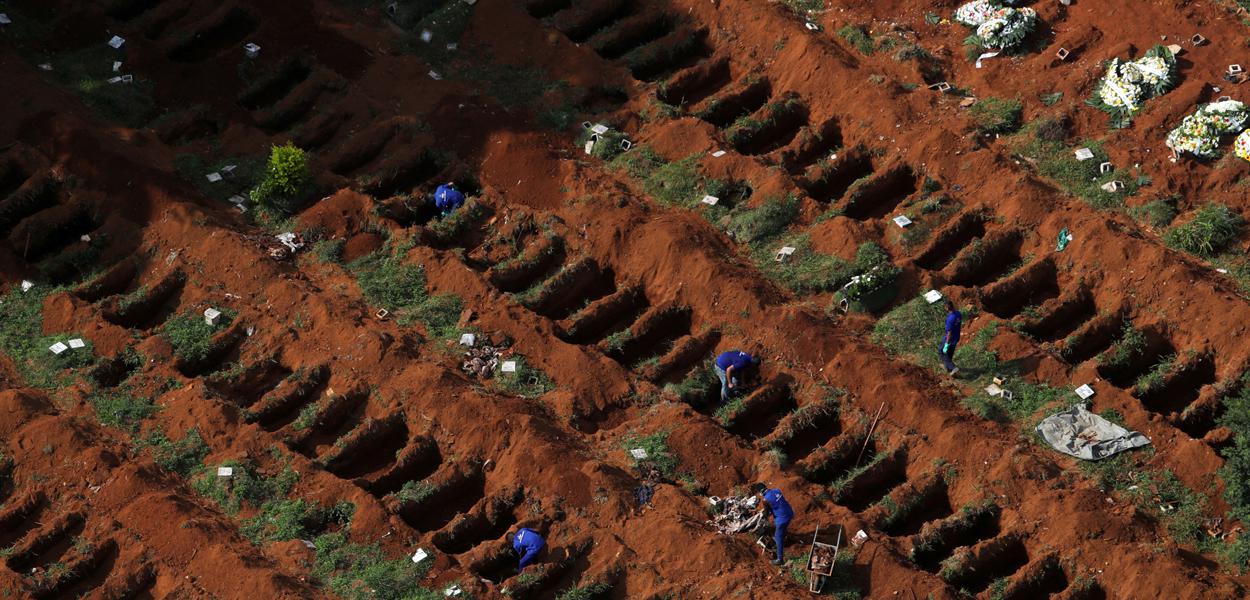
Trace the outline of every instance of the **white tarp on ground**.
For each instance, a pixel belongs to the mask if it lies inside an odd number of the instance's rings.
[[[1078,404],[1067,410],[1047,417],[1036,427],[1036,431],[1042,436],[1047,443],[1060,452],[1086,460],[1097,460],[1111,456],[1120,452],[1150,444],[1150,439],[1138,432],[1132,432],[1101,417],[1088,411],[1083,404]]]

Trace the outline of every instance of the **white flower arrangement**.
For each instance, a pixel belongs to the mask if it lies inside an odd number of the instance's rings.
[[[1217,102],[1202,106],[1192,114],[1186,116],[1178,127],[1169,132],[1166,141],[1168,147],[1179,153],[1189,153],[1201,158],[1214,158],[1218,152],[1220,136],[1243,132],[1250,117],[1250,112],[1243,102],[1229,100]],[[1240,137],[1236,143],[1242,143]]]
[[[1116,58],[1109,63],[1106,75],[1101,79],[1088,103],[1111,115],[1113,128],[1126,128],[1146,100],[1165,94],[1175,86],[1175,59],[1171,52],[1162,46],[1155,46],[1140,59],[1123,62]]]
[[[966,43],[989,50],[1016,51],[1037,25],[1037,14],[1032,8],[999,7],[993,0],[976,0],[959,8],[956,13],[956,20],[975,28],[975,33],[966,39]]]

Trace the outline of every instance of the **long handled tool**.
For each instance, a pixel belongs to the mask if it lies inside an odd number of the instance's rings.
[[[860,453],[855,464],[855,468],[859,465],[863,455],[866,450],[868,444],[871,440],[873,433],[883,411],[885,406],[883,401],[876,415],[873,420]]]

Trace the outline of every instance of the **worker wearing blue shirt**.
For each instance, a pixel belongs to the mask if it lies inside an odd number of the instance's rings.
[[[948,299],[944,302],[948,313],[945,320],[945,332],[939,354],[949,375],[954,376],[960,370],[953,362],[953,357],[960,338],[962,323],[962,313],[957,310],[953,302]]]
[[[512,543],[514,549],[520,557],[520,559],[517,571],[519,573],[534,561],[538,553],[545,548],[545,541],[536,531],[526,528],[520,528],[513,538]]]
[[[784,538],[789,523],[795,514],[779,489],[768,489],[764,483],[756,483],[751,489],[759,496],[764,506],[760,510],[767,510],[771,513],[774,524],[774,540],[776,548],[776,558],[771,562],[775,565],[781,565],[784,561]]]
[[[731,395],[747,381],[758,374],[759,359],[739,350],[732,350],[721,353],[715,360],[715,369],[721,384],[720,400],[722,404],[729,402]]]
[[[465,199],[464,194],[455,188],[454,182],[449,182],[441,185],[436,190],[434,196],[435,205],[442,216],[446,216],[463,206]]]

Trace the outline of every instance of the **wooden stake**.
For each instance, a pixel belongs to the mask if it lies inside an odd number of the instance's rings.
[[[871,425],[860,453],[855,464],[855,468],[860,464],[863,455],[869,442],[884,408],[884,403],[882,403]]]

